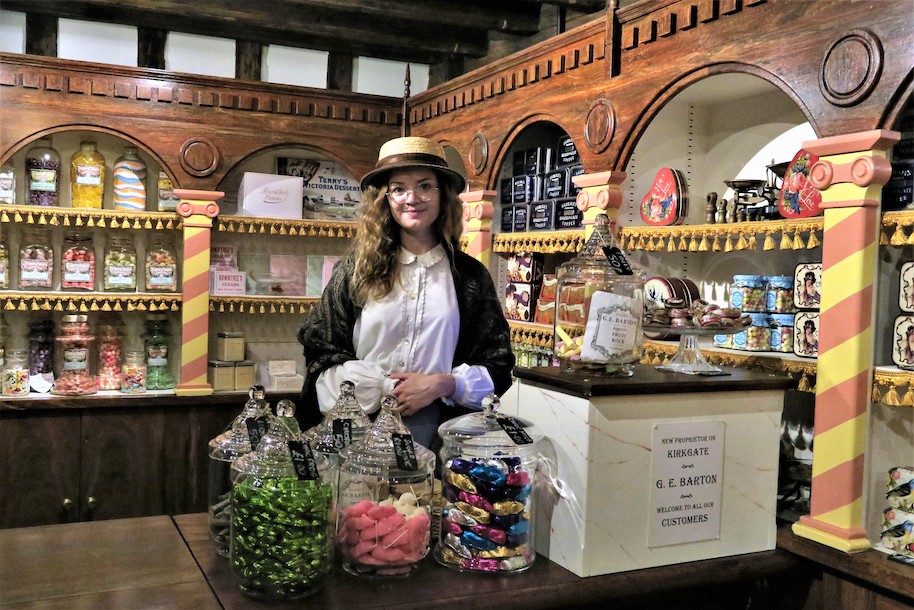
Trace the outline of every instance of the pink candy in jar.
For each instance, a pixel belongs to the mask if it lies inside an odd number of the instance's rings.
[[[86,315],[64,315],[56,341],[55,357],[58,361],[56,378],[51,393],[59,395],[80,395],[96,393],[98,389],[97,379],[94,372],[95,361],[92,357],[92,351],[95,346],[95,338],[89,331]]]
[[[122,373],[123,355],[122,347],[123,339],[123,327],[119,320],[112,318],[99,320],[98,333],[98,366],[97,373],[99,390],[120,390],[122,382],[121,377]]]
[[[395,500],[391,497],[379,503],[368,500],[363,500],[344,509],[337,536],[338,546],[345,560],[356,566],[363,566],[368,570],[376,569],[376,573],[389,575],[410,573],[412,566],[424,557],[428,550],[430,530],[430,517],[427,508],[420,506],[414,494],[407,492]]]

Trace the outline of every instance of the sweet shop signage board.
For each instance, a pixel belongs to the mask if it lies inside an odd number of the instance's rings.
[[[648,526],[648,544],[651,548],[720,538],[725,426],[724,421],[700,421],[702,422],[656,423],[652,432],[651,475],[650,480],[651,490]]]

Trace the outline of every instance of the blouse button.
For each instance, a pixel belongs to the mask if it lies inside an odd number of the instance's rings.
[[[401,368],[405,366],[405,362],[401,360],[399,363],[398,363]]]

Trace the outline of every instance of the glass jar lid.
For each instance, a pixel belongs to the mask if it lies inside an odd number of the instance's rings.
[[[464,453],[478,457],[488,457],[496,453],[511,455],[532,453],[536,451],[535,446],[544,437],[532,423],[520,418],[504,416],[497,412],[500,402],[496,394],[489,394],[482,400],[483,410],[446,421],[439,427],[438,431],[445,445],[454,445],[462,448]]]
[[[264,424],[265,428],[269,426],[270,420],[269,406],[265,399],[265,391],[263,386],[255,385],[249,388],[249,398],[242,410],[223,433],[210,440],[208,444],[211,457],[226,460],[231,460],[252,451],[251,436],[248,423],[255,423],[260,417]]]
[[[363,413],[360,405],[355,395],[355,384],[348,380],[344,380],[340,385],[340,394],[334,405],[319,424],[306,433],[314,448],[323,453],[338,453],[344,448],[363,439],[367,430],[371,424],[370,418]]]
[[[232,469],[239,473],[264,478],[285,478],[290,477],[297,478],[297,473],[290,449],[290,441],[303,441],[302,434],[294,417],[294,404],[289,401],[282,401],[283,405],[277,405],[277,416],[272,419],[272,423],[254,450],[237,458],[232,465]],[[322,470],[319,463],[317,469]]]
[[[368,428],[362,441],[355,443],[340,451],[340,455],[344,462],[344,467],[351,471],[367,474],[397,476],[408,475],[412,472],[403,468],[398,460],[398,453],[403,456],[403,440],[405,436],[411,436],[409,429],[405,425],[397,409],[398,403],[395,397],[385,395],[382,399],[380,413],[372,425]],[[434,455],[429,449],[414,443],[412,447],[418,468],[412,471],[432,471],[434,462]]]

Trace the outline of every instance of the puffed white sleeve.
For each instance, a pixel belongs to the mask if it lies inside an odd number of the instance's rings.
[[[333,407],[340,394],[340,386],[343,381],[351,381],[355,386],[355,396],[364,414],[371,414],[378,410],[380,406],[381,397],[390,393],[397,381],[386,376],[379,366],[360,360],[353,360],[329,368],[320,374],[316,382],[316,394],[321,412],[325,414]]]
[[[456,390],[451,400],[464,407],[482,409],[482,399],[487,395],[494,392],[494,383],[487,369],[483,366],[464,364],[456,366],[450,371],[456,382]]]

